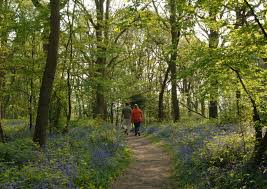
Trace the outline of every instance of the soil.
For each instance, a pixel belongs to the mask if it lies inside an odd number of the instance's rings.
[[[113,183],[110,189],[170,189],[170,181],[169,177],[171,176],[171,162],[169,154],[165,151],[158,145],[151,142],[143,136],[133,136],[131,135],[127,137],[127,143],[130,149],[133,153],[133,159],[128,168],[124,171],[122,175],[117,178]]]

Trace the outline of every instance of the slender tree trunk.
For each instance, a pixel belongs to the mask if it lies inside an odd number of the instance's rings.
[[[82,114],[83,111],[82,110],[81,99],[79,94],[78,93],[77,91],[76,96],[76,97],[78,105],[78,117],[80,120],[83,116],[83,112]]]
[[[204,115],[206,114],[205,107],[205,100],[203,99],[200,101],[201,105],[201,114]]]
[[[180,113],[178,97],[177,92],[177,70],[176,66],[177,56],[177,51],[180,35],[180,29],[178,28],[177,11],[177,4],[176,0],[170,0],[170,5],[169,3],[170,9],[170,14],[171,34],[171,38],[172,42],[171,55],[170,59],[169,64],[171,75],[171,91],[172,109],[172,113],[174,122],[178,121],[180,118]]]
[[[210,99],[211,99],[209,103],[209,118],[217,118],[218,116],[218,104],[217,100],[218,96],[217,94],[218,89],[217,84],[218,86],[218,82],[219,81],[215,80],[213,82],[212,80],[212,85],[215,92],[214,92],[210,95]],[[217,48],[218,46],[219,40],[219,36],[218,31],[217,31],[212,28],[210,28],[209,39],[209,48]],[[215,22],[216,22],[216,14],[218,13],[213,10],[210,10],[209,13],[210,18]]]
[[[165,73],[163,82],[161,86],[161,89],[159,94],[158,115],[158,120],[161,121],[164,119],[164,107],[163,103],[164,93],[166,86],[170,70],[170,69],[169,65]]]
[[[110,106],[110,118],[112,125],[114,122],[114,108],[113,110],[114,103],[112,102]]]
[[[33,102],[34,88],[33,75],[31,75],[30,82],[29,103],[29,129],[31,130],[33,126]],[[34,73],[35,57],[35,50],[36,46],[35,41],[35,33],[33,34],[32,45],[32,50],[31,54],[32,62],[31,69],[32,73]]]
[[[72,109],[71,97],[72,93],[70,78],[70,68],[68,68],[67,71],[67,84],[68,100],[68,108],[67,117],[66,126],[64,130],[66,132],[68,132],[70,120],[71,119]]]
[[[4,134],[2,126],[2,121],[1,112],[0,115],[0,141],[2,142],[6,141],[4,139]],[[0,102],[0,111],[1,109],[1,100]]]
[[[33,126],[33,80],[31,77],[30,85],[30,89],[29,104],[29,129],[31,130]]]
[[[120,116],[119,107],[117,103],[116,114],[116,124],[114,125],[118,126],[119,124],[119,114]]]
[[[192,114],[191,109],[192,111],[192,101],[190,93],[190,82],[189,80],[185,78],[184,80],[183,78],[183,89],[182,93],[183,91],[185,98],[186,96],[186,104],[188,108],[188,116],[191,116]]]
[[[4,66],[6,62],[7,53],[3,52],[0,51],[0,141],[3,142],[4,142],[4,134],[2,126],[2,119],[4,114],[3,105],[3,96],[2,96],[4,89],[5,77],[5,73]],[[8,35],[8,31],[4,27],[0,34],[0,48],[6,48],[7,44]],[[7,9],[7,0],[3,0],[1,1],[0,2],[0,10],[6,11],[5,10]],[[4,21],[5,23],[5,14],[2,14],[0,17],[0,22],[1,26],[5,26]]]
[[[255,126],[256,134],[256,139],[258,142],[256,143],[255,160],[257,163],[258,165],[261,161],[262,163],[262,157],[265,152],[266,152],[267,148],[267,131],[262,139],[262,126],[260,118],[254,98],[253,100],[246,89],[246,92],[250,98],[253,108],[253,118]],[[249,8],[255,20],[262,32],[265,39],[267,40],[267,33],[265,29],[261,23],[260,22],[252,7],[247,0],[244,0],[245,3]],[[244,89],[244,82],[243,84],[241,83],[243,86]],[[260,139],[261,137],[261,141]]]
[[[60,0],[51,0],[50,3],[51,14],[50,17],[50,29],[49,44],[46,63],[44,72],[40,91],[38,107],[37,112],[36,124],[33,139],[33,141],[39,143],[40,146],[43,147],[45,146],[47,137],[48,113],[51,96],[56,69],[57,64],[58,50],[59,39],[60,19],[60,11],[59,7],[60,3]]]
[[[69,13],[67,16],[68,16],[69,24],[69,37],[68,42],[66,48],[66,53],[68,52],[68,48],[70,44],[70,49],[69,62],[67,70],[67,83],[68,101],[68,111],[67,115],[66,126],[64,130],[64,132],[68,132],[70,120],[71,120],[72,108],[71,98],[72,94],[71,77],[71,69],[73,61],[73,31],[74,15],[76,7],[76,1],[74,1],[74,5],[72,14],[72,18],[70,19]],[[68,13],[69,11],[69,3],[68,5]]]
[[[255,161],[258,163],[262,161],[261,159],[263,155],[266,150],[266,146],[262,146],[265,145],[267,142],[267,137],[265,132],[265,136],[262,138],[263,133],[262,132],[262,126],[263,128],[262,122],[260,118],[259,112],[257,108],[256,102],[246,87],[240,74],[239,71],[231,67],[229,68],[234,71],[236,73],[239,80],[244,90],[248,96],[252,105],[253,113],[253,119],[255,131],[255,136],[256,140],[255,147]]]

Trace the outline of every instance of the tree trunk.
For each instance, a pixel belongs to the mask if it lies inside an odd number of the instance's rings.
[[[215,92],[214,92],[210,95],[210,99],[211,99],[209,103],[209,118],[217,118],[218,116],[218,104],[217,99],[218,97],[217,92],[218,94],[218,89],[217,84],[218,86],[218,82],[219,81],[216,80],[212,81],[212,85]],[[212,28],[210,28],[209,39],[209,48],[217,48],[219,43],[219,35],[218,31],[217,31]],[[212,20],[212,21],[216,22],[216,16],[217,12],[211,9],[209,12],[209,15]],[[212,73],[215,74],[217,74],[216,73]],[[213,71],[215,72],[215,70]]]
[[[83,112],[82,114],[83,111],[82,108],[80,95],[78,94],[79,92],[80,91],[76,92],[76,97],[78,105],[78,117],[80,120],[83,116]]]
[[[206,114],[205,107],[205,100],[203,99],[200,101],[201,105],[201,114],[204,115]]]
[[[33,75],[31,75],[30,80],[30,84],[29,105],[29,129],[31,130],[33,126],[33,107],[34,109],[33,101],[34,95],[33,97],[34,93],[34,88]],[[32,73],[34,73],[35,59],[35,52],[36,44],[35,37],[35,33],[33,34],[32,45],[32,50],[31,54],[32,62],[31,69]]]
[[[163,103],[164,93],[166,86],[168,78],[169,72],[170,72],[170,68],[169,65],[165,73],[163,82],[161,86],[161,89],[159,94],[158,115],[158,119],[159,121],[163,121],[164,117],[164,107]]]
[[[6,53],[0,51],[0,141],[3,142],[4,142],[4,134],[2,126],[2,116],[4,113],[2,108],[3,98],[2,93],[3,95],[3,87],[5,80],[5,74],[4,65],[6,62]],[[8,36],[8,30],[7,32],[5,28],[2,29],[4,29],[0,34],[0,48],[6,48]],[[7,1],[0,1],[0,10],[5,10],[7,7]],[[5,16],[3,13],[0,17],[0,23],[2,27],[4,20],[5,22]]]
[[[72,92],[70,80],[70,68],[68,68],[67,71],[67,84],[68,100],[68,110],[67,115],[66,126],[64,130],[64,132],[68,132],[70,120],[71,119],[72,109],[71,98]]]
[[[106,48],[103,43],[107,41],[106,37],[108,36],[107,33],[108,33],[107,24],[106,26],[109,12],[107,12],[109,9],[108,1],[107,1],[105,17],[104,19],[104,0],[95,0],[96,9],[97,15],[97,22],[95,26],[97,43],[97,56],[96,60],[97,72],[97,76],[98,80],[103,80],[105,79],[105,75],[106,55]],[[96,102],[94,111],[94,115],[97,117],[102,117],[100,118],[106,119],[107,115],[106,104],[104,93],[104,87],[101,81],[97,81],[96,92]]]
[[[263,154],[267,151],[267,133],[266,131],[264,136],[260,142],[257,149],[256,148],[255,156],[255,160],[257,164],[260,164],[262,161]]]
[[[171,55],[170,59],[169,64],[171,75],[171,93],[172,109],[173,121],[175,122],[179,120],[180,118],[180,114],[179,103],[177,93],[177,70],[176,66],[177,56],[177,51],[180,35],[180,29],[178,28],[177,11],[177,4],[176,0],[170,0],[170,5],[169,3],[170,9],[170,14],[171,34],[171,38],[172,42]]]
[[[114,103],[112,102],[110,106],[110,120],[112,125],[114,122],[114,111],[113,106],[114,108]]]
[[[215,100],[213,100],[209,102],[209,118],[217,118],[218,116],[218,112],[217,101]]]
[[[69,128],[69,124],[71,119],[72,109],[71,97],[72,95],[71,78],[71,69],[73,61],[73,31],[74,15],[76,7],[76,1],[74,1],[74,5],[72,13],[72,19],[70,19],[69,13],[68,13],[67,14],[69,22],[69,37],[68,42],[66,48],[66,53],[67,55],[69,45],[70,45],[70,49],[69,62],[67,70],[67,84],[68,102],[68,110],[66,124],[64,131],[64,132],[68,132]],[[69,12],[69,7],[70,3],[69,1],[68,8],[68,12]]]
[[[185,79],[187,78],[183,79],[183,88],[182,92],[186,98],[186,105],[188,108],[188,116],[191,116],[192,114],[191,109],[192,111],[192,101],[190,93],[190,83],[189,79]]]
[[[39,100],[37,112],[36,124],[33,139],[33,141],[39,143],[40,146],[43,147],[45,146],[47,137],[48,113],[51,96],[56,69],[57,64],[58,50],[59,39],[60,21],[60,11],[59,7],[60,3],[60,0],[51,0],[50,3],[51,14],[50,17],[50,30],[49,43],[46,63],[40,90]]]
[[[262,127],[260,118],[256,105],[255,101],[250,95],[247,90],[245,90],[249,97],[253,106],[253,120],[255,125],[256,135],[256,141],[257,139],[256,146],[255,159],[258,165],[262,160],[262,157],[265,152],[266,152],[267,148],[267,131],[265,134],[263,138],[262,137]],[[267,40],[267,33],[265,29],[261,23],[260,22],[252,7],[247,0],[244,0],[245,3],[249,8],[254,18],[262,32],[265,39]],[[242,81],[242,85],[244,89],[244,84]],[[260,139],[261,137],[261,141]]]
[[[2,126],[2,121],[1,112],[0,114],[0,141],[3,142],[4,142],[4,134]],[[0,112],[1,110],[1,101],[0,103]]]
[[[33,126],[33,80],[31,77],[30,85],[30,89],[29,104],[29,129],[31,130]]]
[[[119,108],[118,104],[116,104],[117,108],[116,109],[116,124],[114,125],[118,126],[119,124],[119,117],[120,115]]]

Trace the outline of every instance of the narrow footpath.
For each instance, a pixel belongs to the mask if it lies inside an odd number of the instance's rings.
[[[134,155],[133,159],[130,165],[120,177],[115,181],[111,187],[111,189],[170,189],[169,178],[171,174],[171,167],[170,169],[171,164],[170,157],[162,148],[157,145],[152,143],[142,136],[132,136],[132,132],[131,135],[127,137],[127,141],[129,148],[133,151]]]

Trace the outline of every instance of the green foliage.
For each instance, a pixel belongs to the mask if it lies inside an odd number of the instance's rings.
[[[159,125],[154,124],[148,126],[145,130],[148,134],[163,140],[167,143],[169,151],[173,155],[175,171],[172,179],[174,188],[258,188],[264,188],[266,184],[266,164],[256,170],[254,166],[250,166],[250,160],[253,153],[254,145],[254,141],[253,134],[249,128],[242,125],[242,129],[237,124],[226,124],[222,125],[215,122],[195,118],[184,119],[174,125],[167,124]]]
[[[130,154],[123,141],[123,135],[111,125],[94,120],[81,120],[80,122],[76,121],[71,128],[68,135],[54,134],[48,137],[50,138],[45,150],[40,150],[35,143],[29,138],[18,139],[5,144],[0,144],[0,162],[1,166],[0,173],[0,188],[14,187],[25,188],[39,188],[43,187],[48,188],[107,188],[114,177],[118,176],[121,172],[129,163]]]
[[[9,163],[11,165],[21,165],[28,162],[32,162],[31,161],[36,159],[37,157],[37,155],[35,151],[37,150],[37,146],[34,144],[30,138],[25,138],[27,139],[19,139],[15,141],[6,144],[4,143],[0,143],[0,157],[1,157],[0,161]]]

